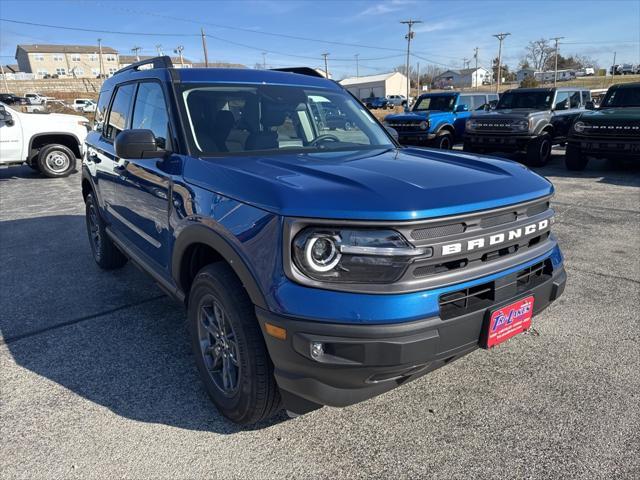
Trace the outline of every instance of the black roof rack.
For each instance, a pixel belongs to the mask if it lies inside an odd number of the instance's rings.
[[[139,61],[131,64],[118,70],[113,74],[115,75],[131,70],[139,70],[140,67],[146,65],[151,64],[153,68],[173,68],[173,64],[171,58],[168,56],[159,56],[148,59]]]
[[[288,67],[284,68],[274,68],[270,70],[284,72],[293,73],[322,78],[326,78],[321,73],[314,69],[309,67]]]

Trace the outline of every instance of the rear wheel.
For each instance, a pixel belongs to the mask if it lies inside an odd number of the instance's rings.
[[[119,268],[126,264],[127,259],[108,236],[106,233],[106,226],[100,215],[96,201],[93,194],[89,194],[85,200],[86,222],[87,231],[92,252],[95,261],[99,267],[105,270],[110,270]]]
[[[38,162],[39,171],[46,176],[52,178],[67,177],[75,168],[76,158],[74,153],[66,146],[58,144],[47,145],[40,150],[38,157]]]
[[[453,147],[453,136],[450,132],[446,131],[440,131],[437,135],[433,142],[433,146],[438,149],[451,150]]]
[[[213,402],[224,416],[236,423],[245,425],[252,424],[270,417],[281,409],[281,397],[273,373],[273,367],[251,302],[243,286],[230,267],[223,263],[207,265],[198,273],[190,290],[188,316],[193,349],[197,366],[204,385]]]
[[[588,163],[588,159],[579,149],[572,145],[567,145],[565,156],[565,164],[567,169],[571,171],[581,171],[585,169]]]
[[[551,156],[552,144],[551,134],[545,133],[528,143],[526,150],[526,162],[528,166],[540,167],[546,165],[549,161]]]

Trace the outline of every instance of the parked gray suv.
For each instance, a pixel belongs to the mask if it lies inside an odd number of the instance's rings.
[[[498,151],[507,152],[524,152],[526,156],[526,163],[531,166],[543,166],[550,160],[552,145],[566,142],[568,133],[574,120],[585,108],[591,101],[590,90],[576,88],[521,88],[505,91],[494,110],[483,112],[476,112],[467,120],[464,137],[464,151],[479,153]]]

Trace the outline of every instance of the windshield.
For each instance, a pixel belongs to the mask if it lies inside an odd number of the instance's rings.
[[[380,147],[391,148],[395,147],[388,135],[365,109],[349,95],[342,91],[275,85],[245,86],[214,86],[210,85],[185,86],[182,96],[187,112],[191,135],[196,148],[202,153],[208,155],[225,155],[255,151],[284,152],[288,151],[349,150]]]
[[[515,91],[511,91],[503,94],[500,98],[496,107],[497,110],[504,109],[517,109],[519,108],[541,110],[547,110],[551,108],[553,97],[553,91],[525,91],[519,92]]]
[[[606,96],[600,107],[600,108],[623,107],[640,107],[640,87],[628,87],[626,88],[619,88],[610,90]]]
[[[447,95],[443,96],[439,95],[440,96],[424,96],[419,98],[412,111],[448,111],[453,110],[455,104],[456,96],[454,95]]]

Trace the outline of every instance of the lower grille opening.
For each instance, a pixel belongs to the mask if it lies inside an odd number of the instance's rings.
[[[516,289],[518,293],[529,290],[534,287],[542,283],[552,276],[553,268],[550,260],[549,259],[542,262],[538,263],[524,269],[522,271],[518,272],[516,284]]]
[[[495,291],[493,282],[484,284],[453,292],[441,295],[439,300],[440,312],[441,318],[445,320],[489,307],[495,300]]]
[[[442,273],[449,272],[455,270],[466,267],[468,263],[468,259],[463,259],[461,260],[456,260],[439,264],[423,266],[419,267],[414,270],[414,277],[422,277]]]

